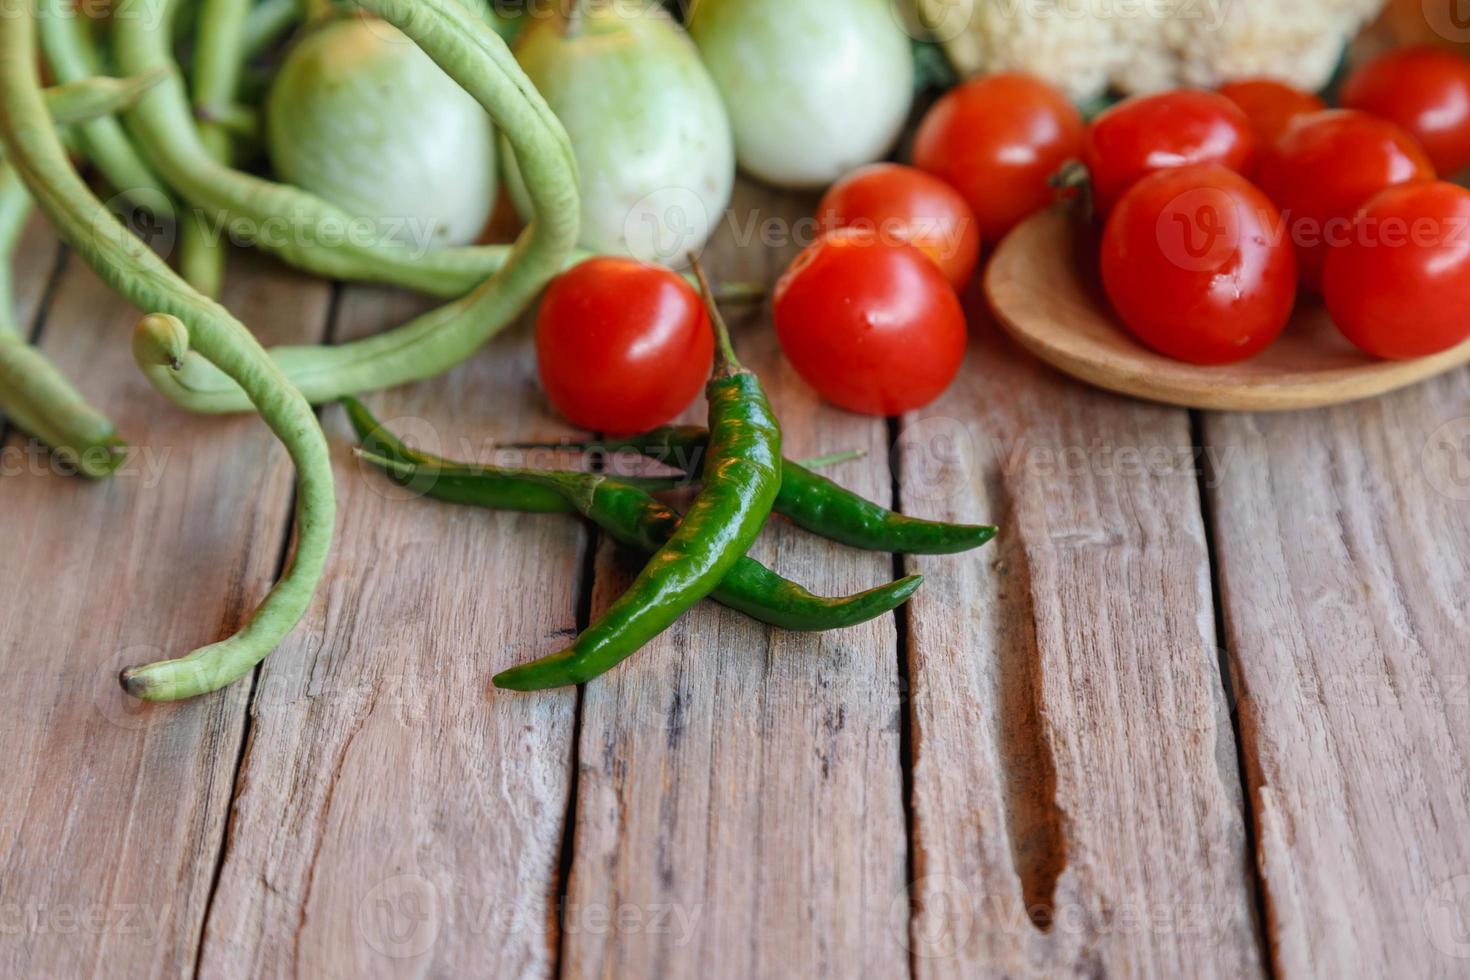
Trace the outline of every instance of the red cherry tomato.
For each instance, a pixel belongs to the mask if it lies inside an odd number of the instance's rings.
[[[1341,105],[1378,115],[1396,123],[1420,142],[1439,174],[1451,176],[1470,164],[1470,63],[1456,53],[1428,46],[1394,50],[1362,66],[1350,75],[1341,89]]]
[[[1138,182],[1119,201],[1107,223],[1102,241],[1101,268],[1105,289],[1123,323],[1145,344],[1170,357],[1197,364],[1225,364],[1249,358],[1271,344],[1285,327],[1294,305],[1297,275],[1293,250],[1281,231],[1281,215],[1265,195],[1241,175],[1215,164],[1158,171]]]
[[[1285,214],[1290,238],[1296,248],[1303,286],[1320,290],[1322,269],[1330,244],[1347,239],[1356,210],[1385,187],[1410,181],[1435,179],[1434,168],[1415,142],[1393,123],[1353,110],[1332,110],[1299,119],[1264,157],[1257,175],[1257,183]]]
[[[1089,128],[1083,158],[1090,172],[1095,204],[1100,214],[1106,215],[1117,201],[1139,179],[1157,170],[1199,164],[1216,164],[1246,174],[1255,161],[1256,141],[1249,119],[1233,102],[1214,92],[1182,90],[1127,99],[1096,117]]]
[[[1315,95],[1269,79],[1243,79],[1221,86],[1219,93],[1237,105],[1250,121],[1260,147],[1270,146],[1281,136],[1296,118],[1324,110],[1327,105]]]
[[[706,382],[713,358],[713,335],[700,295],[684,280],[668,269],[626,258],[601,257],[585,261],[555,279],[546,291],[537,317],[536,338],[541,381],[552,402],[574,425],[591,431],[626,434],[645,431],[670,421],[692,402]]]
[[[818,206],[817,217],[823,231],[849,227],[873,231],[884,241],[906,241],[929,255],[957,290],[966,285],[975,270],[980,248],[980,235],[974,213],[959,193],[942,180],[917,168],[881,163],[854,170],[831,187]]]
[[[1445,182],[1426,182],[1388,188],[1369,201],[1355,222],[1351,242],[1333,248],[1326,261],[1324,293],[1328,310],[1343,333],[1359,348],[1378,357],[1398,359],[1425,356],[1448,349],[1470,337],[1470,191]]]
[[[945,94],[926,114],[916,135],[913,157],[914,165],[947,181],[965,197],[979,222],[981,238],[995,244],[1021,219],[1047,206],[1057,197],[1049,182],[1063,164],[1079,155],[1085,128],[1080,114],[1061,92],[1037,79],[1021,74],[1000,74],[974,79]]]
[[[877,415],[896,415],[928,404],[948,387],[960,369],[967,341],[965,317],[954,291],[936,265],[912,245],[885,243],[872,233],[847,228],[824,236],[800,254],[775,286],[774,320],[781,347],[796,371],[826,399],[848,410]]]

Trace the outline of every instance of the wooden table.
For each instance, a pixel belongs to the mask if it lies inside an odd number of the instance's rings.
[[[249,680],[189,704],[140,706],[115,684],[120,666],[177,654],[231,632],[273,582],[289,544],[292,471],[281,449],[253,417],[191,418],[155,395],[130,362],[131,311],[37,223],[20,254],[21,301],[44,346],[138,447],[125,472],[100,485],[61,476],[10,432],[0,482],[0,976],[873,976],[1445,977],[1470,975],[1470,371],[1358,406],[1280,416],[1204,415],[1111,397],[1042,369],[999,337],[972,296],[973,345],[963,376],[936,405],[889,423],[823,407],[783,363],[763,312],[736,316],[738,347],[770,387],[794,456],[857,448],[870,454],[836,478],[914,515],[1001,523],[998,542],[969,556],[911,559],[852,552],[775,523],[757,555],[820,593],[851,592],[914,570],[929,580],[907,609],[861,628],[819,637],[776,632],[706,603],[616,672],[579,689],[529,696],[491,689],[495,670],[554,649],[620,592],[630,571],[607,544],[573,519],[495,514],[411,498],[357,464],[341,410],[324,408],[342,505],[330,567],[305,620]],[[445,378],[370,398],[391,425],[450,456],[491,459],[496,440],[568,437],[537,389],[530,332],[520,327]],[[258,256],[236,257],[225,301],[269,343],[339,341],[381,330],[428,304],[390,290],[307,281]],[[711,256],[723,278],[772,280],[795,251],[790,226],[813,202],[745,186]]]

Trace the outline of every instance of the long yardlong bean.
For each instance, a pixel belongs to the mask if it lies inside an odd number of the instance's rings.
[[[335,347],[282,347],[271,350],[273,361],[312,403],[431,377],[459,363],[518,315],[573,255],[579,220],[575,163],[564,131],[499,38],[455,0],[362,0],[362,7],[401,29],[485,107],[513,147],[531,192],[536,217],[508,254],[499,272],[464,297],[385,333]],[[224,182],[240,211],[265,221],[298,207],[309,220],[301,227],[310,254],[321,256],[333,250],[316,239],[321,221],[333,214],[350,219],[304,192],[235,173],[202,155],[192,120],[175,118],[182,92],[178,79],[170,79],[148,94],[129,114],[170,180],[183,176],[180,190],[187,198],[200,184],[191,174],[178,174],[166,143],[184,145],[198,170],[226,175]],[[142,368],[158,389],[186,409],[212,413],[242,411],[249,407],[238,386],[211,364],[179,345],[179,334],[146,322],[134,348]],[[159,32],[147,30],[148,16],[139,16],[118,26],[119,57],[124,64],[156,66]],[[149,0],[157,17],[173,11],[174,0]]]
[[[0,136],[7,157],[62,236],[110,285],[141,309],[163,311],[146,319],[170,319],[188,333],[191,346],[233,377],[289,452],[297,471],[297,542],[295,554],[282,577],[239,633],[180,658],[124,670],[121,680],[128,691],[145,700],[173,700],[212,691],[241,677],[272,650],[301,617],[320,577],[333,532],[335,504],[327,442],[309,405],[289,384],[246,329],[218,305],[188,288],[157,256],[126,232],[74,170],[47,114],[37,74],[36,0],[24,0],[0,21]]]
[[[420,251],[408,245],[385,241],[368,241],[345,233],[362,225],[361,220],[315,195],[233,169],[213,158],[200,138],[182,79],[174,76],[127,114],[127,124],[152,166],[183,199],[221,227],[244,226],[258,230],[256,244],[304,270],[330,278],[386,282],[442,297],[460,297],[502,268],[507,260],[505,250],[485,245]],[[171,64],[170,29],[178,0],[137,0],[135,15],[118,21],[114,28],[116,57],[123,70],[135,73]],[[502,44],[494,56],[499,72],[515,84],[541,122],[540,130],[551,130],[571,165],[571,151],[561,127]],[[484,26],[484,21],[458,5],[426,4],[426,9]],[[515,143],[517,127],[497,118],[501,130]],[[465,79],[436,57],[446,71],[474,94]],[[363,9],[382,16],[379,3],[363,2]],[[265,231],[285,224],[284,234]],[[516,146],[518,162],[524,164],[522,148]],[[427,22],[416,17],[416,26]]]
[[[112,115],[131,107],[148,89],[162,81],[167,73],[161,71],[133,77],[117,78],[102,76],[85,78],[44,89],[45,104],[53,122],[59,125],[85,123]]]
[[[10,165],[0,162],[0,413],[18,428],[49,445],[66,463],[85,476],[100,478],[112,473],[123,460],[123,445],[109,419],[93,409],[44,354],[30,345],[13,317],[10,260],[33,205]]]
[[[127,196],[142,206],[172,210],[171,195],[136,150],[120,122],[110,116],[89,121],[76,128],[76,139],[83,154],[97,169],[116,192]],[[77,83],[99,75],[104,68],[92,42],[89,22],[66,0],[40,0],[39,21],[40,38],[49,70],[57,83]],[[165,75],[167,66],[159,66]]]
[[[232,157],[233,139],[229,130],[205,115],[211,108],[231,105],[235,101],[245,60],[243,33],[252,0],[200,0],[198,29],[195,38],[193,64],[194,99],[200,142],[213,159],[227,165]],[[191,285],[206,296],[217,297],[224,282],[225,253],[220,238],[210,227],[207,217],[197,210],[190,210],[180,229],[180,271]]]

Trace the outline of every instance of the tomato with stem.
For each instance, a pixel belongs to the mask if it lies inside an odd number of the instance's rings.
[[[1019,221],[1055,201],[1056,192],[1049,182],[1064,165],[1079,156],[1085,127],[1080,113],[1060,91],[1035,77],[1010,73],[979,77],[958,86],[939,99],[922,120],[914,141],[913,164],[945,180],[962,194],[978,219],[981,238],[995,244]]]

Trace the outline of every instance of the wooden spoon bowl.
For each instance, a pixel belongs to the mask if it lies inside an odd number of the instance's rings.
[[[1096,233],[1080,226],[1071,212],[1061,207],[1038,213],[1018,226],[997,248],[985,277],[985,292],[998,321],[1027,350],[1056,369],[1099,387],[1148,400],[1200,409],[1246,411],[1282,411],[1339,404],[1379,395],[1436,376],[1470,361],[1470,341],[1434,356],[1408,361],[1383,361],[1359,352],[1340,334],[1317,299],[1304,297],[1285,332],[1270,348],[1248,361],[1226,366],[1197,366],[1174,360],[1142,346],[1114,317],[1095,275]]]

